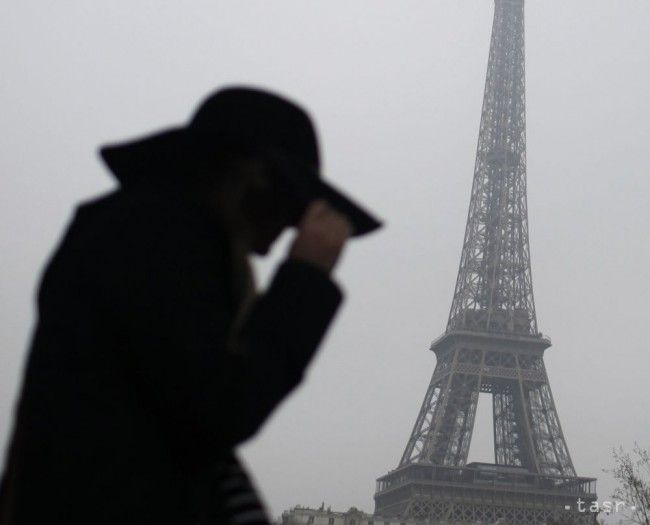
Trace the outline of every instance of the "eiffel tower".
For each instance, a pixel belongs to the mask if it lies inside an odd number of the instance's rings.
[[[510,523],[514,525],[554,523],[593,523],[595,516],[579,512],[577,498],[589,503],[596,499],[596,479],[577,477],[561,427],[542,356],[552,342],[538,331],[533,293],[529,248],[526,178],[524,0],[496,0],[472,191],[459,269],[446,332],[431,345],[437,364],[409,439],[397,468],[378,479],[375,514],[420,520],[430,523]],[[492,402],[495,464],[467,462],[479,393],[491,393]]]

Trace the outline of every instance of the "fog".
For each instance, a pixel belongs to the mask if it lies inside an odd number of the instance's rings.
[[[380,233],[350,244],[336,273],[347,299],[302,385],[240,452],[273,516],[297,504],[345,509],[353,505],[371,512],[375,478],[397,466],[436,362],[428,344],[445,330],[459,262],[472,179],[494,4],[488,0],[373,0],[313,2],[277,0],[171,2],[133,0],[110,2],[5,2],[0,8],[0,107],[0,444],[4,450],[28,341],[35,321],[34,296],[42,268],[69,220],[76,203],[113,187],[114,181],[98,160],[97,146],[185,121],[203,96],[215,87],[242,83],[273,88],[303,103],[316,117],[328,178],[376,211],[388,224]],[[650,2],[644,0],[530,0],[526,1],[528,193],[532,270],[539,328],[554,341],[544,358],[560,419],[578,475],[599,477],[599,498],[610,496],[614,482],[601,470],[610,467],[612,446],[650,445],[647,383],[650,367],[648,336],[650,185],[650,32]],[[490,403],[481,397],[469,460],[493,461]],[[256,263],[263,284],[286,249],[286,236],[268,259]]]

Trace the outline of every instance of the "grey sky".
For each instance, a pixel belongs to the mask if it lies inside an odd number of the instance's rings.
[[[272,87],[301,101],[315,116],[320,132],[328,177],[385,217],[389,228],[349,247],[336,276],[347,291],[347,301],[302,386],[242,451],[273,514],[296,504],[371,509],[375,478],[397,465],[435,364],[428,344],[444,330],[457,271],[471,184],[492,18],[491,0],[225,1],[130,1],[4,2],[0,8],[0,104],[0,446],[4,449],[20,372],[34,318],[34,291],[42,268],[78,201],[111,188],[113,183],[95,156],[97,145],[185,121],[200,98],[214,87],[239,82]],[[539,327],[554,340],[545,360],[565,434],[578,474],[599,476],[601,499],[611,493],[612,481],[599,471],[609,466],[612,446],[650,445],[650,418],[646,383],[650,371],[648,305],[650,130],[650,2],[646,0],[527,0],[528,187],[533,275]],[[482,398],[469,459],[492,461],[489,405]],[[262,282],[274,263],[260,263]],[[273,253],[273,261],[283,255],[286,242]]]

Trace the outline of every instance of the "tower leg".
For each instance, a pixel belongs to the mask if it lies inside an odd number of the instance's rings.
[[[481,384],[480,374],[464,373],[462,367],[481,368],[482,352],[457,348],[450,352],[442,355],[438,362],[409,440],[400,463],[402,465],[415,461],[426,461],[441,465],[454,466],[463,466],[467,460]]]
[[[524,387],[528,420],[532,430],[532,440],[539,471],[542,474],[564,476],[577,476],[575,472],[561,428],[548,382],[534,384],[525,382]]]

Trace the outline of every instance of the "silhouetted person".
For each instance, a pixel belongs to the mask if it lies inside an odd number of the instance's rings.
[[[102,156],[121,184],[117,190],[81,206],[47,267],[38,294],[39,316],[28,359],[0,494],[0,523],[14,525],[267,523],[260,505],[232,449],[253,435],[277,405],[297,385],[340,303],[342,294],[329,276],[349,236],[364,234],[380,226],[377,221],[320,179],[318,150],[314,130],[306,113],[289,101],[262,91],[230,88],[216,93],[204,102],[188,125],[102,150]],[[298,228],[289,253],[278,269],[267,292],[255,299],[248,254],[264,254],[287,226]]]

